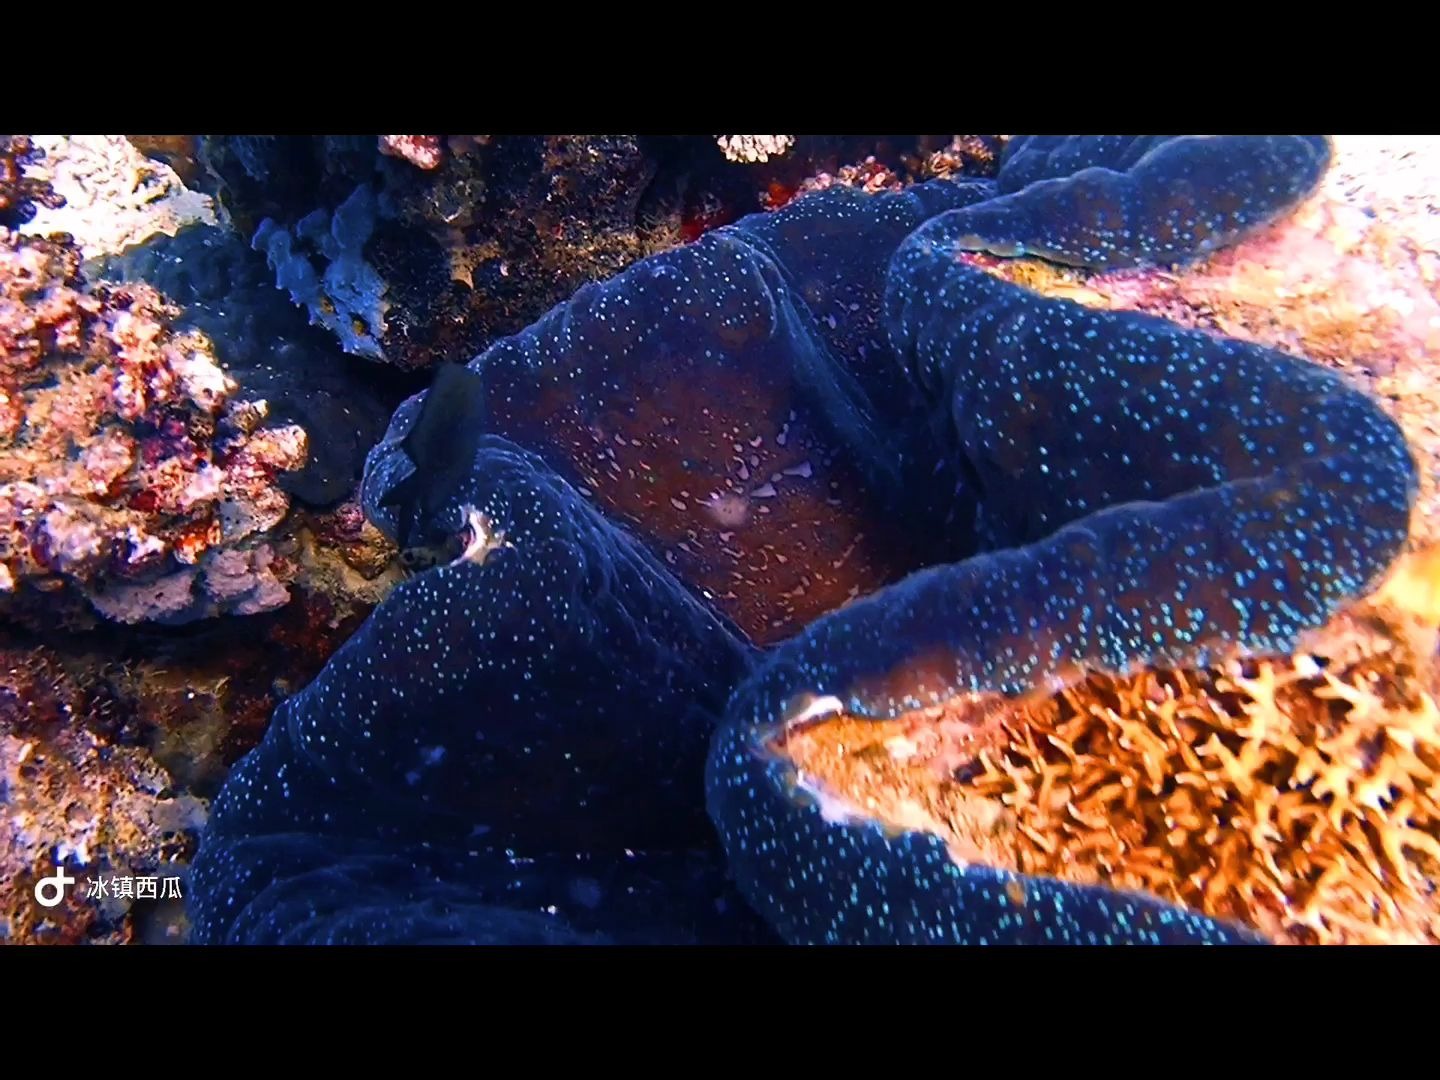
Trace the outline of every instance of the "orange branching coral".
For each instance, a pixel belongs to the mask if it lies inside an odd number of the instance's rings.
[[[1148,892],[1214,916],[1244,922],[1281,943],[1440,943],[1440,667],[1435,656],[1440,615],[1440,547],[1405,559],[1381,589],[1308,638],[1295,655],[1192,671],[1147,671],[1125,679],[1097,675],[1052,697],[1026,702],[968,701],[878,725],[847,718],[788,737],[784,749],[808,782],[899,828],[922,828],[944,836],[958,860],[983,862],[1031,874]]]

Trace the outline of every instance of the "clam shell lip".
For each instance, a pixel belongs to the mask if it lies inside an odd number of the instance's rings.
[[[1250,651],[1283,651],[1380,578],[1403,544],[1416,488],[1415,464],[1398,428],[1376,405],[1329,373],[1278,352],[1186,331],[1150,317],[1096,312],[1036,296],[954,258],[958,249],[1042,253],[1065,263],[1102,267],[1175,260],[1211,249],[1279,216],[1315,187],[1329,159],[1328,141],[1311,137],[1227,138],[1157,140],[1126,170],[1070,165],[1107,147],[1067,139],[1033,147],[1063,164],[1009,194],[934,216],[913,232],[891,260],[884,301],[888,339],[904,365],[955,421],[957,444],[991,494],[997,551],[924,572],[818,621],[772,655],[736,695],[710,767],[711,808],[748,897],[787,935],[810,940],[1026,940],[1031,927],[997,911],[991,871],[957,866],[928,838],[867,822],[777,758],[767,740],[843,700],[854,715],[887,716],[965,692],[1026,693],[1084,669],[1119,672],[1152,663],[1198,663]],[[1155,940],[1136,912],[1164,923],[1163,941],[1256,940],[1255,934],[1156,901],[1048,882],[1079,919],[1065,925],[1064,940],[1086,940],[1098,918],[1106,940]],[[1188,172],[1216,174],[1228,158],[1253,186],[1235,193],[1173,184]],[[883,889],[840,890],[828,883],[859,878],[889,882]],[[911,913],[904,925],[885,916],[877,900]],[[777,703],[808,700],[796,713]]]
[[[305,690],[285,700],[262,744],[226,781],[193,871],[192,912],[200,940],[493,940],[512,903],[560,934],[720,940],[740,934],[749,908],[792,942],[1235,942],[1254,935],[1140,896],[958,865],[939,838],[851,820],[763,745],[765,733],[818,723],[838,709],[880,716],[956,693],[1022,693],[1073,670],[1189,660],[1232,648],[1281,649],[1375,579],[1402,545],[1417,477],[1402,435],[1374,404],[1301,360],[1139,316],[1105,315],[1008,285],[957,257],[957,241],[1098,266],[1174,263],[1278,218],[1315,186],[1329,158],[1325,140],[1310,136],[1042,139],[1013,142],[996,182],[937,181],[874,197],[835,188],[735,223],[584,289],[525,331],[494,345],[436,393],[403,404],[368,459],[361,493],[368,516],[390,534],[465,521],[475,558],[426,571],[398,587]],[[639,864],[644,851],[695,850],[702,866]],[[577,851],[614,887],[604,897],[572,876]],[[705,498],[735,479],[746,501],[719,515]],[[746,903],[726,902],[715,884],[728,871]]]

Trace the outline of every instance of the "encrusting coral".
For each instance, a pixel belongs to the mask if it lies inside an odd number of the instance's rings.
[[[199,333],[174,333],[169,324],[177,312],[146,284],[87,285],[79,274],[79,253],[64,235],[42,240],[0,230],[0,606],[13,615],[67,587],[85,595],[105,616],[125,623],[150,619],[179,622],[218,613],[264,611],[284,603],[289,594],[271,570],[263,534],[285,518],[290,500],[275,478],[305,463],[305,435],[298,427],[265,428],[263,406],[231,401],[237,387],[215,361],[208,340]]]
[[[134,894],[128,899],[88,885],[115,876],[180,877],[206,812],[200,799],[173,791],[170,775],[135,740],[126,709],[106,679],[71,671],[58,655],[38,646],[19,650],[0,640],[0,801],[7,807],[0,833],[0,941],[37,943],[128,942],[138,937]],[[39,879],[54,873],[57,865],[68,867],[76,881],[60,905],[47,909],[32,902],[33,887]]]
[[[330,333],[308,324],[306,316],[276,284],[263,254],[252,251],[243,238],[212,226],[191,225],[172,236],[158,234],[114,257],[87,262],[83,270],[92,281],[143,282],[155,288],[181,310],[171,327],[202,332],[213,348],[213,356],[239,386],[231,405],[264,402],[266,425],[273,427],[297,425],[306,433],[307,452],[305,468],[280,475],[279,485],[307,506],[328,507],[355,491],[366,450],[380,436],[392,405],[381,378],[363,361],[345,356]]]
[[[0,803],[6,806],[0,837],[0,941],[15,943],[173,942],[184,938],[182,887],[208,798],[232,761],[252,746],[276,704],[308,680],[392,582],[392,552],[350,504],[332,505],[355,484],[347,437],[363,441],[371,405],[362,390],[343,399],[335,366],[296,339],[291,320],[271,318],[249,272],[206,226],[159,238],[102,267],[80,261],[87,250],[103,251],[120,230],[102,212],[87,240],[62,232],[42,237],[0,227],[0,622]],[[45,232],[34,208],[60,204],[31,144],[15,136],[0,151],[0,203],[7,223]],[[93,165],[75,173],[80,208],[106,206],[105,192],[126,183],[124,155],[95,156],[69,142],[57,161]],[[76,880],[58,907],[36,905],[33,887],[61,867]],[[132,623],[176,623],[218,614],[253,614],[174,631]],[[104,882],[141,881],[140,894],[100,891]],[[311,455],[306,431],[319,425],[324,451]],[[148,900],[144,883],[165,882],[165,893]],[[292,515],[290,494],[316,503]],[[294,309],[267,283],[282,315]],[[240,255],[265,266],[240,240]]]
[[[183,178],[168,163],[148,157],[126,138],[113,135],[37,135],[28,138],[40,155],[25,164],[25,179],[53,192],[54,198],[22,225],[13,226],[30,235],[69,234],[85,259],[116,252],[156,234],[172,234],[190,222],[214,222],[214,210],[210,198],[186,188]]]

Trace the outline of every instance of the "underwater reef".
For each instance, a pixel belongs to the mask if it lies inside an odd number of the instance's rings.
[[[30,898],[35,881],[52,871],[52,857],[83,865],[94,875],[158,875],[191,850],[206,814],[203,799],[174,793],[170,774],[132,737],[130,712],[110,681],[71,671],[60,656],[42,647],[20,648],[0,640],[0,788],[7,811],[0,833],[0,876],[8,885],[0,905],[0,921],[6,941],[127,942],[137,936],[128,916],[130,905],[117,896],[89,897],[77,890],[57,909],[42,911]]]
[[[395,579],[394,547],[365,522],[353,498],[364,455],[407,388],[350,377],[356,366],[274,287],[264,260],[243,240],[205,225],[181,230],[178,209],[195,199],[120,138],[8,138],[0,195],[14,229],[0,225],[0,363],[5,421],[0,436],[0,504],[4,527],[0,599],[0,800],[8,808],[0,834],[0,940],[26,942],[183,941],[183,900],[73,894],[59,909],[39,909],[30,888],[61,862],[86,875],[182,878],[212,795],[230,765],[257,743],[276,704],[310,679]],[[137,237],[145,240],[122,254],[107,254]]]
[[[269,567],[275,556],[264,535],[287,515],[290,497],[277,485],[276,475],[305,464],[305,433],[296,426],[264,427],[264,413],[235,400],[236,384],[217,363],[207,338],[172,327],[176,310],[144,283],[92,285],[81,277],[79,253],[63,239],[44,239],[0,234],[0,528],[0,603],[13,618],[44,611],[53,620],[58,604],[82,596],[96,613],[120,622],[182,622],[226,612],[259,612],[280,605],[289,595]],[[74,620],[84,621],[84,609],[72,606]]]
[[[312,679],[337,646],[360,625],[370,605],[306,587],[282,608],[260,615],[210,620],[181,627],[100,625],[92,631],[0,629],[0,798],[7,810],[0,828],[0,877],[6,901],[0,905],[0,939],[8,943],[173,943],[187,937],[183,900],[88,896],[89,882],[118,875],[185,878],[210,802],[232,765],[259,741],[278,702]],[[31,890],[38,880],[53,873],[58,861],[70,868],[78,883],[63,906],[45,911],[34,904]]]
[[[18,229],[31,236],[50,237],[58,233],[69,234],[86,260],[114,253],[158,235],[172,235],[187,223],[216,223],[211,199],[186,187],[182,178],[160,161],[143,155],[124,135],[39,135],[30,138],[34,150],[42,154],[25,163],[24,178],[33,184],[42,185],[53,197]]]
[[[88,272],[100,281],[148,283],[180,310],[172,324],[179,330],[196,329],[206,335],[227,375],[237,384],[236,401],[263,405],[266,424],[277,427],[294,425],[303,430],[308,453],[302,466],[278,475],[279,486],[308,505],[326,508],[351,495],[358,485],[365,455],[384,430],[393,397],[377,385],[372,373],[359,377],[356,365],[324,332],[309,325],[301,311],[277,288],[263,258],[232,233],[211,225],[193,224],[180,229],[174,236],[158,235],[115,256],[98,259]]]
[[[429,369],[441,358],[474,355],[506,335],[518,332],[588,283],[606,280],[646,256],[664,251],[762,207],[782,205],[813,176],[839,172],[857,155],[881,155],[898,169],[935,175],[945,168],[994,166],[985,146],[917,136],[771,137],[413,135],[409,136],[255,136],[131,137],[138,146],[183,170],[195,187],[214,195],[219,216],[267,257],[275,283],[349,354],[403,370]]]
[[[351,359],[275,287],[264,258],[234,234],[207,224],[176,225],[174,208],[160,201],[145,224],[128,205],[116,212],[127,224],[124,236],[107,235],[107,221],[75,217],[87,240],[59,231],[43,237],[6,229],[0,238],[0,433],[0,612],[21,624],[87,626],[98,616],[121,623],[181,624],[224,614],[250,615],[288,603],[291,584],[311,585],[310,565],[318,555],[302,535],[336,541],[374,578],[374,554],[360,551],[346,500],[354,496],[366,454],[396,402],[411,390]],[[76,147],[59,140],[63,161],[105,193],[115,184],[97,161],[132,179],[150,168],[131,148],[127,159],[113,140],[91,140]],[[33,222],[68,206],[45,178],[19,171],[0,193],[18,221]],[[44,158],[26,139],[8,140],[14,159],[32,167]],[[93,210],[94,194],[61,169],[70,192]],[[113,254],[104,251],[136,231],[147,239]],[[173,193],[174,182],[159,178],[155,192]],[[367,545],[384,542],[372,529]],[[102,253],[82,263],[85,249]],[[298,501],[311,515],[292,513]]]
[[[1002,858],[999,836],[1024,824],[1017,756],[965,759],[953,774],[1011,798],[1001,815],[883,817],[800,767],[803,740],[828,721],[877,726],[936,709],[978,734],[1015,731],[1015,711],[1099,680],[1287,656],[1383,580],[1405,545],[1419,478],[1402,430],[1372,399],[1329,371],[1283,352],[1135,312],[1097,311],[1005,281],[990,266],[1022,257],[1105,271],[1185,261],[1224,248],[1281,219],[1318,188],[1332,160],[1331,142],[1319,136],[1010,138],[994,180],[936,179],[897,191],[873,168],[645,259],[575,295],[402,405],[368,459],[361,491],[365,513],[425,568],[397,586],[308,686],[279,705],[262,743],[235,767],[213,805],[189,884],[197,942],[759,941],[968,943],[1253,942],[1283,939],[1286,891],[1266,918],[1137,876],[1074,875],[1034,854]],[[338,182],[328,219],[258,228],[274,268],[308,237],[335,267],[354,252],[352,185]],[[1434,751],[1420,722],[1387,726],[1416,749],[1385,775],[1425,784]],[[424,145],[346,148],[433,177]],[[1425,848],[1402,819],[1376,875],[1383,880]],[[226,148],[256,184],[268,174],[268,144]],[[1178,702],[1191,683],[1141,692]],[[1281,762],[1306,784],[1316,764]],[[1165,760],[1198,752],[1183,738]]]

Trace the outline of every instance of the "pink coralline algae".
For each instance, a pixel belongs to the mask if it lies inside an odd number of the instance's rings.
[[[277,474],[305,464],[305,435],[296,427],[264,428],[265,406],[231,401],[237,387],[216,362],[206,337],[169,328],[176,311],[146,284],[88,285],[79,276],[79,254],[66,238],[36,239],[0,230],[0,611],[18,615],[62,591],[85,596],[106,617],[123,622],[153,620],[174,623],[230,612],[263,612],[284,603],[289,594],[274,572],[264,535],[288,514],[289,498],[277,485]]]

